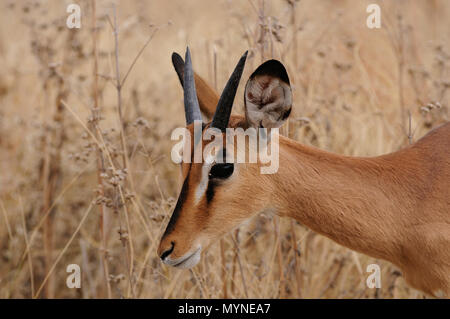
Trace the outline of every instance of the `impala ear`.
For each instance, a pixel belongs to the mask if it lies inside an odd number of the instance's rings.
[[[246,85],[244,96],[246,118],[249,126],[257,128],[276,128],[281,127],[291,113],[292,103],[292,93],[288,76],[285,68],[282,63],[276,60],[269,60],[258,67],[250,77]]]

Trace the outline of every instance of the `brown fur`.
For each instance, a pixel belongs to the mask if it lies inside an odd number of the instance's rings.
[[[385,259],[395,264],[401,268],[407,282],[412,286],[432,295],[440,290],[450,296],[450,122],[434,130],[415,144],[398,152],[372,158],[360,158],[340,156],[302,145],[285,138],[280,140],[280,167],[278,173],[273,175],[272,190],[274,206],[280,215],[293,217],[314,230],[345,246],[368,255]]]
[[[346,157],[303,145],[284,137],[280,137],[280,164],[278,172],[272,175],[260,175],[259,164],[235,164],[235,174],[216,187],[213,200],[208,204],[204,197],[198,204],[194,205],[194,192],[201,178],[201,164],[183,164],[183,174],[189,184],[187,197],[172,232],[161,239],[159,255],[168,248],[171,242],[177,242],[172,256],[180,257],[190,250],[194,242],[210,243],[257,213],[266,210],[273,211],[279,215],[291,217],[342,245],[374,257],[385,259],[400,267],[406,280],[411,286],[438,297],[450,297],[450,122],[431,132],[413,145],[394,153],[371,158]],[[241,116],[231,116],[229,127],[247,127],[247,120]],[[217,96],[209,95],[207,106],[203,103],[202,111],[209,113],[217,103]],[[203,86],[197,85],[199,100],[205,100]]]
[[[203,92],[198,95],[199,104],[202,112],[207,118],[211,118],[214,114],[215,110],[219,97],[215,91],[196,73],[194,75],[197,92]]]

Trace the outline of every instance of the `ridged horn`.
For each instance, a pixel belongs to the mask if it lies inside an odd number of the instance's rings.
[[[241,77],[243,72],[248,52],[247,50],[240,59],[229,79],[220,97],[212,122],[211,127],[215,127],[223,131],[225,130],[228,124],[234,100],[239,83]]]
[[[185,56],[183,85],[184,89],[184,102],[185,110],[186,126],[192,123],[196,120],[202,120],[200,109],[195,86],[194,73],[189,48],[187,47]],[[173,54],[171,58],[174,58]]]

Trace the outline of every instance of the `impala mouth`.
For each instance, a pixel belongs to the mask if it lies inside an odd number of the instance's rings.
[[[166,264],[177,268],[185,269],[194,267],[200,260],[201,252],[201,246],[200,246],[193,252],[189,254],[189,253],[179,258],[174,259],[168,258],[166,258],[162,261]]]

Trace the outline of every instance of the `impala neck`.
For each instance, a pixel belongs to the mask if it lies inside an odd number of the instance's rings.
[[[299,144],[285,138],[280,138],[280,166],[277,174],[273,174],[274,182],[274,189],[272,199],[276,204],[276,209],[279,215],[292,217],[317,232],[322,234],[347,247],[374,257],[386,259],[392,262],[401,263],[402,248],[400,234],[395,231],[400,221],[398,216],[404,214],[399,209],[405,205],[392,199],[403,197],[394,195],[402,191],[396,185],[388,184],[390,174],[395,175],[395,167],[391,161],[391,155],[374,158],[355,158],[340,156]]]

